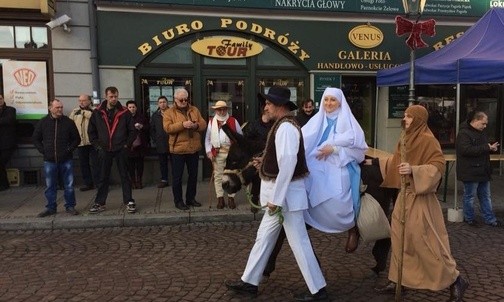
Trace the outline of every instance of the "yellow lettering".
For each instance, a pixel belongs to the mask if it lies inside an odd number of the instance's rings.
[[[152,50],[152,48],[149,43],[145,43],[141,45],[138,48],[142,54],[143,55],[145,55]]]

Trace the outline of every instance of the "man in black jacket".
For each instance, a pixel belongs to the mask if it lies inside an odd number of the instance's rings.
[[[73,184],[74,177],[73,172],[73,152],[79,144],[81,139],[78,130],[73,121],[63,114],[63,105],[58,99],[54,99],[50,104],[49,109],[50,113],[39,121],[32,136],[34,145],[44,158],[44,170],[46,185],[45,196],[47,200],[46,209],[37,216],[44,217],[56,214],[57,210],[57,206],[56,199],[57,195],[58,175],[61,175],[63,179],[65,204],[66,212],[71,215],[77,215],[78,213],[75,209],[76,202]]]
[[[156,151],[158,155],[160,171],[161,175],[161,179],[157,187],[162,188],[168,186],[168,162],[169,158],[168,135],[163,127],[163,117],[164,113],[168,108],[168,99],[164,96],[158,96],[158,109],[153,114],[151,118],[151,124],[150,133],[153,141],[156,147]]]
[[[4,100],[3,95],[0,94],[0,191],[3,191],[9,189],[9,182],[7,176],[6,167],[7,163],[10,159],[15,149],[16,145],[16,109],[10,106],[7,106]]]
[[[485,224],[492,226],[500,226],[501,224],[496,218],[493,212],[492,207],[490,185],[492,170],[489,153],[497,151],[499,144],[498,142],[489,144],[487,135],[484,131],[488,123],[488,117],[483,111],[475,111],[470,113],[466,122],[462,124],[456,139],[456,152],[457,156],[456,165],[457,179],[463,182],[464,186],[463,205],[464,218],[465,222],[472,226],[476,225],[473,204],[477,194],[480,204],[480,211],[484,217]]]
[[[104,90],[106,99],[93,112],[89,124],[88,133],[91,144],[98,150],[98,157],[101,165],[100,178],[95,203],[89,210],[90,213],[98,213],[104,211],[109,189],[109,181],[112,163],[115,158],[119,174],[121,178],[123,201],[129,213],[136,213],[136,205],[135,201],[132,197],[132,192],[131,181],[128,174],[127,167],[127,161],[128,151],[136,137],[137,133],[130,113],[127,108],[122,106],[118,100],[119,93],[117,87],[108,87]]]

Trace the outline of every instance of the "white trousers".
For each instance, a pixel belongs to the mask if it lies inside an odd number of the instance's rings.
[[[320,289],[326,286],[326,282],[319,265],[314,254],[312,246],[308,236],[303,215],[303,211],[295,211],[291,212],[283,212],[284,218],[283,226],[289,243],[301,272],[310,292],[313,294],[317,293]],[[262,274],[267,264],[268,259],[272,252],[281,229],[277,215],[272,216],[266,211],[263,217],[257,233],[256,241],[250,253],[246,267],[241,279],[245,282],[258,286],[263,276]]]

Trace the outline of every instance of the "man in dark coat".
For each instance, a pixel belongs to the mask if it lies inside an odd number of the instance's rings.
[[[166,96],[159,96],[158,99],[158,109],[153,114],[151,118],[151,126],[150,131],[151,137],[155,145],[157,154],[158,154],[160,172],[161,174],[161,179],[157,187],[162,188],[168,186],[168,162],[169,158],[168,135],[163,127],[163,115],[167,108],[168,110],[168,102]]]
[[[9,186],[9,182],[7,177],[6,166],[12,155],[16,147],[16,131],[15,127],[16,123],[16,109],[10,106],[7,106],[4,100],[3,95],[0,94],[0,191],[8,190]]]
[[[129,213],[136,213],[136,205],[135,201],[132,197],[132,192],[131,181],[128,174],[127,165],[128,151],[131,147],[136,137],[136,131],[131,114],[126,107],[123,107],[118,100],[118,89],[115,87],[107,87],[105,91],[105,99],[98,108],[94,110],[88,128],[88,133],[91,143],[98,151],[98,156],[101,166],[100,179],[94,205],[89,210],[90,213],[98,213],[104,211],[109,189],[109,180],[111,172],[112,163],[115,158],[116,164],[121,178],[123,201]]]
[[[296,120],[297,120],[300,127],[302,127],[318,112],[316,111],[314,102],[312,99],[308,98],[303,101],[299,110],[296,116]]]
[[[496,218],[492,208],[490,184],[492,169],[490,162],[490,152],[494,152],[498,150],[499,142],[489,143],[487,135],[484,130],[487,126],[488,122],[488,117],[483,111],[475,111],[470,113],[466,122],[462,124],[456,139],[456,153],[457,157],[456,164],[457,179],[463,182],[464,186],[463,204],[464,220],[470,225],[476,225],[473,204],[477,194],[480,204],[480,211],[483,216],[485,224],[492,226],[500,226],[501,224]]]
[[[46,209],[37,216],[44,217],[56,214],[57,210],[57,206],[56,199],[57,195],[58,175],[62,177],[64,189],[64,195],[66,212],[71,215],[77,215],[78,213],[75,209],[76,202],[73,184],[74,179],[73,170],[73,152],[78,146],[81,140],[78,130],[74,122],[68,117],[63,115],[63,105],[59,100],[55,99],[50,103],[49,109],[50,113],[39,121],[32,136],[34,145],[44,158],[44,172],[46,184],[45,196],[47,201]]]

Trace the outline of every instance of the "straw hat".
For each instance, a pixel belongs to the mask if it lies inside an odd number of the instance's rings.
[[[229,108],[229,107],[225,101],[217,101],[213,107],[212,105],[212,109],[228,108]]]

